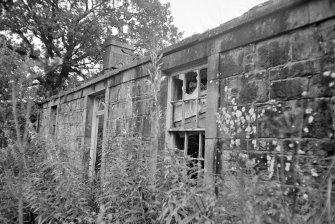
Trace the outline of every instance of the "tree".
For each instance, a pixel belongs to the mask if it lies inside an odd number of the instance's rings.
[[[180,38],[181,34],[173,24],[173,18],[170,13],[169,4],[163,4],[156,0],[28,0],[18,0],[8,7],[4,7],[5,11],[1,14],[0,31],[4,31],[11,40],[7,47],[21,54],[27,54],[31,58],[39,61],[39,65],[44,71],[44,75],[37,78],[44,88],[52,93],[82,79],[88,79],[97,69],[96,65],[100,63],[102,56],[101,52],[103,42],[107,36],[112,36],[118,39],[132,44],[142,53],[150,50],[148,46],[162,47],[175,42]],[[12,45],[21,45],[15,49]]]
[[[7,47],[7,41],[5,37],[0,36],[0,126],[0,183],[0,197],[4,199],[0,204],[0,213],[6,212],[0,215],[0,220],[6,223],[23,223],[24,207],[23,193],[25,156],[31,136],[32,127],[31,118],[33,106],[32,101],[35,100],[36,92],[36,88],[33,84],[34,79],[39,72],[35,70],[36,66],[34,60],[27,55],[22,55],[16,52],[16,48],[11,49]]]

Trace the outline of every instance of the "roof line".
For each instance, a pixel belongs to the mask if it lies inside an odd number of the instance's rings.
[[[158,53],[163,55],[163,57],[197,44],[198,43],[203,42],[238,28],[256,20],[263,18],[269,15],[286,9],[302,3],[307,0],[271,0],[260,4],[252,8],[242,15],[222,24],[222,25],[204,32],[205,33],[199,34],[195,34],[172,45],[165,48]],[[62,91],[58,94],[45,99],[42,103],[49,101],[79,90],[94,84],[122,72],[133,68],[146,63],[151,60],[149,56],[145,56],[122,67],[114,70],[107,69],[100,71],[102,73],[106,73],[98,77],[92,79],[88,81],[83,83],[79,86],[66,91]],[[107,73],[105,72],[108,71],[112,71]],[[311,1],[316,1],[314,0],[308,0]]]

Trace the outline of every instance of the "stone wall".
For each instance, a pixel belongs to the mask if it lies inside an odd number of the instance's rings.
[[[85,106],[85,101],[84,103],[85,98],[79,98],[77,99],[59,104],[57,122],[57,127],[56,131],[57,135],[57,138],[62,145],[68,149],[73,149],[69,153],[70,158],[76,161],[79,158],[83,158],[84,151],[83,150],[84,128],[85,124],[83,122],[84,118]],[[77,164],[81,166],[81,163]]]
[[[144,64],[137,67],[113,76],[109,81],[109,87],[108,114],[107,118],[105,139],[106,143],[104,158],[104,170],[108,173],[110,162],[114,160],[112,152],[123,150],[129,150],[129,155],[131,150],[137,149],[137,156],[150,158],[152,153],[150,151],[152,142],[155,141],[164,142],[164,127],[161,127],[161,133],[154,133],[152,130],[154,123],[153,124],[152,112],[154,109],[152,106],[153,99],[152,90],[151,91],[152,85],[148,82],[149,74],[149,64]],[[165,117],[163,117],[160,125],[164,124]]]
[[[296,184],[304,186],[308,183],[313,182],[311,186],[315,186],[322,181],[335,152],[334,132],[335,122],[334,94],[335,70],[335,18],[310,24],[281,34],[220,53],[219,71],[218,78],[215,82],[219,87],[220,102],[219,107],[220,118],[218,149],[218,172],[252,166],[267,179],[276,178],[277,170],[285,171],[285,180],[287,184]],[[311,14],[303,13],[306,8],[301,5],[301,12],[293,9],[283,13],[302,21],[311,21],[316,12],[323,5],[319,2],[311,2],[308,9]],[[264,22],[257,22],[255,27],[261,29],[260,25],[266,25],[268,32],[277,27],[270,27]]]
[[[205,135],[205,169],[207,173],[207,181],[214,181],[210,174],[222,172],[227,169],[237,169],[236,161],[241,162],[241,166],[249,166],[250,161],[259,173],[264,172],[267,177],[274,178],[274,170],[280,165],[286,172],[287,180],[293,182],[289,179],[293,161],[304,168],[304,175],[311,177],[317,182],[335,149],[334,141],[335,111],[334,105],[335,77],[335,3],[327,0],[284,0],[280,1],[270,1],[254,8],[245,14],[216,28],[199,35],[195,35],[163,50],[162,71],[167,78],[162,82],[159,101],[163,114],[162,119],[159,123],[160,132],[152,131],[157,129],[157,124],[153,124],[150,115],[151,96],[150,87],[147,81],[150,58],[144,58],[116,70],[105,70],[102,75],[78,87],[48,99],[43,105],[40,118],[40,132],[46,135],[50,133],[51,110],[57,104],[57,136],[64,142],[70,142],[71,148],[80,150],[80,145],[91,145],[92,101],[97,94],[105,94],[106,106],[104,112],[104,153],[123,130],[132,130],[133,136],[138,136],[146,145],[158,140],[160,151],[166,147],[165,136],[169,135],[164,125],[166,113],[169,77],[179,71],[201,65],[207,65],[207,97]],[[107,158],[103,164],[109,164]]]
[[[158,141],[161,145],[164,142],[165,132],[157,133],[152,134],[151,130],[153,125],[151,114],[152,108],[152,102],[151,85],[148,81],[149,75],[149,64],[145,62],[117,73],[112,70],[106,70],[104,76],[109,77],[98,82],[86,83],[86,86],[78,88],[54,97],[45,102],[40,110],[39,129],[40,134],[53,139],[62,146],[68,149],[70,158],[77,164],[83,168],[88,169],[90,150],[93,138],[94,115],[96,106],[94,103],[95,96],[104,95],[105,99],[104,128],[103,138],[104,142],[104,152],[103,165],[106,169],[109,160],[107,156],[108,152],[113,151],[113,145],[117,140],[118,137],[128,135],[127,138],[136,138],[137,144],[141,144],[147,150],[146,156],[150,157],[149,147],[152,141]],[[57,110],[57,116],[55,133],[52,130],[52,110]],[[166,97],[163,89],[159,95],[159,104],[164,106],[164,97]],[[165,117],[160,120],[160,125],[163,126]],[[109,73],[113,73],[112,77]]]
[[[133,73],[137,75],[137,73],[141,72],[143,77],[125,82],[121,81],[122,76],[126,75],[124,72],[112,78],[111,82],[109,100],[108,136],[108,137],[112,138],[122,131],[122,129],[126,130],[130,128],[135,133],[141,136],[146,137],[150,137],[150,98],[151,100],[150,91],[150,85],[147,81],[146,77],[144,77],[148,75],[148,66],[144,66],[139,70],[135,70],[126,71],[126,73]]]

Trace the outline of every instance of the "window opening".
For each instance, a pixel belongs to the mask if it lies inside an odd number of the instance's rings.
[[[50,120],[50,126],[49,133],[53,136],[55,136],[56,132],[57,120],[57,105],[55,105],[51,107]]]
[[[198,158],[199,154],[199,134],[197,133],[189,133],[188,136],[188,144],[187,155],[191,156],[193,158]]]
[[[203,66],[173,75],[170,78],[170,85],[172,85],[169,91],[171,91],[169,101],[170,125],[169,130],[172,147],[176,149],[176,154],[182,158],[179,158],[183,161],[182,157],[187,156],[192,157],[192,161],[186,165],[192,168],[204,169],[205,141],[205,131],[207,84],[207,68]],[[188,174],[192,178],[198,178],[197,169],[191,169]]]
[[[196,167],[202,169],[204,168],[204,163],[205,141],[205,136],[204,132],[190,131],[185,132],[181,131],[177,131],[172,133],[174,136],[174,144],[176,149],[176,153],[178,157],[182,157],[186,155],[188,155],[192,160],[191,162],[186,165],[190,167],[191,168]],[[188,173],[191,177],[192,178],[196,178],[197,176],[196,171],[194,170]]]
[[[175,136],[175,147],[180,150],[184,150],[184,142],[185,136],[183,132],[177,132]]]
[[[94,168],[97,176],[99,177],[101,175],[97,175],[98,174],[99,174],[101,167],[102,154],[103,136],[103,129],[104,119],[104,115],[98,115],[97,118],[98,122],[97,127],[96,147],[96,151]]]
[[[102,158],[103,135],[104,125],[104,120],[105,100],[105,96],[106,95],[102,94],[98,96],[94,96],[93,101],[94,99],[93,108],[92,130],[91,144],[91,148],[90,159],[91,157],[90,166],[90,175],[91,175],[96,179],[94,180],[100,182],[100,174]]]
[[[191,157],[192,159],[187,165],[187,166],[192,169],[188,171],[188,175],[192,178],[197,178],[197,170],[199,163],[198,165],[199,153],[199,134],[197,133],[188,133],[187,138],[188,136],[188,144],[187,151],[187,155]]]
[[[171,104],[172,120],[170,128],[185,129],[204,128],[205,126],[206,99],[207,91],[207,68],[200,68],[202,69],[197,69],[176,75],[172,76],[172,89],[170,102]]]
[[[183,96],[183,78],[180,76],[175,76],[173,77],[173,81],[174,91],[171,93],[173,94],[172,99],[174,101],[182,100]]]
[[[190,95],[196,90],[197,86],[197,78],[198,74],[196,72],[192,71],[187,73],[186,72],[185,78],[186,76],[186,94],[189,94]]]
[[[203,68],[205,69],[201,69],[200,72],[200,95],[202,96],[206,94],[206,92],[205,92],[207,89],[207,68]]]

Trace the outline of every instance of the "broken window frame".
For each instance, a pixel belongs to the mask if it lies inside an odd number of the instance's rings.
[[[207,86],[205,91],[206,91],[204,95],[201,95],[201,76],[200,71],[204,69],[207,69],[207,65],[203,65],[198,67],[197,67],[179,72],[171,75],[169,84],[170,88],[171,94],[176,92],[175,87],[173,82],[174,82],[175,77],[180,76],[181,76],[183,81],[182,92],[182,97],[180,100],[176,100],[172,99],[172,95],[170,95],[170,99],[168,99],[171,117],[171,119],[169,122],[169,131],[178,131],[189,130],[188,128],[185,128],[185,119],[186,121],[185,114],[185,104],[188,102],[195,101],[196,103],[196,116],[195,127],[190,130],[192,130],[204,131],[204,128],[200,128],[199,125],[199,104],[203,99],[206,100],[207,96]],[[197,91],[195,99],[186,95],[191,95],[194,93],[188,94],[186,92],[186,74],[190,73],[191,72],[196,72],[197,76],[197,86],[195,90]],[[174,105],[179,102],[183,103],[182,104],[182,113],[181,128],[174,128]]]
[[[204,69],[208,69],[208,65],[202,65],[181,71],[177,73],[173,73],[169,78],[168,90],[167,121],[167,127],[168,147],[173,148],[177,150],[183,151],[183,157],[190,156],[188,155],[189,133],[197,134],[199,135],[199,139],[198,158],[192,158],[192,160],[196,160],[201,164],[200,169],[204,169],[205,159],[204,161],[205,151],[203,142],[205,138],[205,128],[199,128],[199,116],[200,112],[199,107],[201,100],[206,100],[207,96],[207,83],[203,95],[201,89],[201,75],[200,71]],[[185,128],[185,104],[191,101],[196,101],[196,116],[195,127],[189,128]],[[197,86],[195,90],[197,91],[194,98],[186,96],[186,74],[190,72],[195,72],[197,75]],[[174,127],[174,105],[179,102],[183,103],[182,104],[182,123],[181,127]],[[182,95],[181,99],[172,99],[175,97],[173,95],[177,93],[174,79],[179,76],[180,76],[183,81],[182,91]],[[183,149],[179,149],[176,145],[176,139],[178,134],[183,134],[184,138]],[[189,94],[190,96],[193,92]]]
[[[172,133],[175,134],[180,134],[184,135],[184,139],[183,148],[174,147],[177,149],[181,151],[183,151],[183,156],[189,156],[188,146],[189,144],[189,137],[193,135],[198,135],[199,140],[198,145],[199,145],[198,152],[198,158],[192,158],[200,161],[204,161],[204,148],[203,141],[205,137],[205,132],[203,131],[180,131]]]

